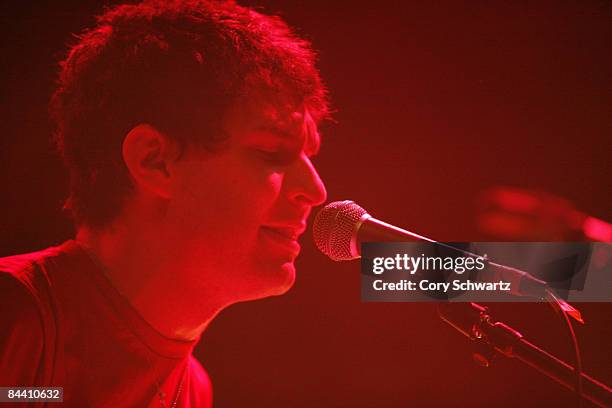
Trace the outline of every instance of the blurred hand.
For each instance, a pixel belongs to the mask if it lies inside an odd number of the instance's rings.
[[[568,200],[543,191],[530,190],[499,186],[483,191],[478,198],[477,207],[477,223],[480,230],[491,238],[518,241],[580,241],[584,240],[605,241],[612,241],[612,225],[606,222],[587,215],[577,210],[573,204]]]

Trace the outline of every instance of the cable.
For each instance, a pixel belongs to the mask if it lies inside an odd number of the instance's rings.
[[[577,400],[576,405],[579,408],[582,406],[582,360],[578,341],[576,336],[568,314],[555,294],[550,289],[546,289],[546,293],[549,299],[549,303],[554,310],[556,315],[560,315],[564,324],[568,331],[573,344],[574,354],[575,392]]]

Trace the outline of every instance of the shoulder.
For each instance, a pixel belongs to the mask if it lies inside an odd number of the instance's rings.
[[[51,285],[49,277],[45,265],[51,260],[58,255],[60,247],[53,247],[42,251],[0,258],[0,291],[3,295],[0,301],[6,307],[10,307],[12,311],[21,311],[22,314],[37,308],[40,312],[48,297]],[[7,318],[7,313],[1,312],[3,320]]]
[[[26,254],[0,258],[0,368],[0,384],[5,385],[35,385],[44,380],[46,376],[40,371],[44,360],[45,347],[51,346],[46,338],[53,336],[52,322],[54,322],[49,279],[46,273],[45,268],[41,267],[45,260],[53,257],[58,253],[58,248],[51,248],[42,251]]]
[[[42,315],[40,308],[40,303],[29,284],[27,277],[29,272],[23,269],[17,271],[0,270],[0,366],[3,370],[0,374],[0,382],[3,386],[12,385],[30,385],[36,383],[36,376],[43,350],[44,338]]]
[[[42,317],[40,312],[40,308],[42,299],[42,293],[45,289],[45,285],[41,284],[41,280],[46,280],[41,275],[36,261],[40,258],[39,253],[33,253],[2,258],[0,258],[0,299],[0,323],[3,327],[9,322],[19,325],[21,321],[28,321],[32,322],[39,321]]]
[[[79,251],[77,244],[73,241],[68,241],[63,244],[35,252],[0,258],[0,274],[4,285],[11,286],[11,289],[16,289],[16,284],[26,291],[35,300],[39,302],[49,301],[52,294],[54,276],[69,266],[71,261]],[[15,290],[15,293],[20,292]]]
[[[63,254],[66,249],[72,247],[70,241],[61,246],[51,247],[40,251],[0,258],[0,275],[3,275],[5,282],[11,277],[23,285],[29,292],[36,292],[49,284],[49,278],[46,273],[45,265],[52,262]]]

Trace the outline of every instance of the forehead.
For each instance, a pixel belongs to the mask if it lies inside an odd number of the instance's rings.
[[[317,125],[306,106],[272,99],[254,98],[237,102],[226,114],[225,126],[232,137],[245,138],[254,133],[264,133],[274,137],[285,139],[290,142],[298,142],[304,146],[304,150],[310,154],[317,154],[320,144],[320,138]]]

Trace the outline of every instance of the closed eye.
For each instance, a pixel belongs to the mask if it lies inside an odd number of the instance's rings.
[[[255,149],[257,153],[265,162],[273,165],[282,166],[288,165],[295,161],[298,155],[294,152],[290,150],[284,149],[275,150],[262,148]]]

